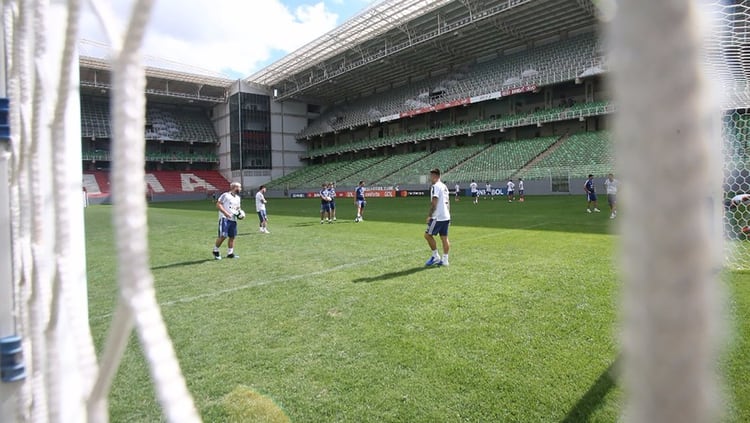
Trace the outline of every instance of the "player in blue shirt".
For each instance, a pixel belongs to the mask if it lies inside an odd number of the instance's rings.
[[[331,223],[331,209],[330,207],[331,199],[326,183],[322,184],[322,188],[319,193],[321,200],[321,212],[320,210],[321,218],[321,225],[325,222]]]
[[[584,185],[584,189],[586,193],[587,197],[587,212],[590,213],[592,212],[591,207],[593,203],[594,210],[592,211],[596,212],[601,212],[597,207],[597,197],[595,191],[595,185],[592,174],[589,174],[587,180]]]
[[[357,222],[364,221],[362,216],[366,205],[364,181],[359,181],[358,187],[355,190],[355,205],[357,208],[357,216],[355,219],[355,223]]]

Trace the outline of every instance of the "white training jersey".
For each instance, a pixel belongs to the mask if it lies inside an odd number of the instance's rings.
[[[431,218],[440,221],[447,221],[451,219],[450,214],[450,209],[449,190],[445,184],[438,180],[431,188],[431,198],[437,198],[437,204],[434,212]]]
[[[226,192],[221,195],[217,201],[232,215],[230,220],[236,220],[235,216],[239,211],[241,207],[241,197],[237,194],[230,192]],[[220,210],[218,213],[219,218],[226,217]]]
[[[477,191],[477,184],[474,182],[473,181],[470,185],[470,189],[472,193],[476,193]]]
[[[514,191],[515,185],[512,181],[508,181],[507,184],[507,190],[510,191]]]
[[[750,203],[750,194],[741,194],[734,196],[731,200],[732,204],[738,205],[744,203]]]
[[[524,190],[524,183],[521,179],[518,184],[519,186],[519,190]]]
[[[460,190],[460,188],[459,184],[456,184],[455,187],[455,191],[457,194]]]
[[[615,194],[617,194],[619,181],[616,179],[611,180],[611,181],[607,178],[604,183],[604,184],[606,188],[606,193],[610,195]]]
[[[488,194],[491,192],[491,186],[490,184],[486,184],[486,190]]]
[[[265,211],[266,209],[265,199],[264,195],[262,191],[258,191],[255,196],[256,212]]]

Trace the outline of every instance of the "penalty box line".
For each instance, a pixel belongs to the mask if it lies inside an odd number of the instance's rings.
[[[160,307],[167,307],[176,305],[189,303],[205,299],[212,298],[227,294],[231,294],[246,289],[278,283],[288,282],[305,278],[323,275],[334,272],[371,263],[377,261],[425,252],[424,248],[421,248],[403,252],[389,256],[372,258],[351,263],[344,264],[314,272],[295,275],[263,281],[257,281],[235,287],[217,290],[198,295],[180,298],[159,303]],[[451,241],[451,243],[461,245],[475,241],[504,235],[511,231],[532,229],[546,225],[546,222],[512,229],[508,229],[492,234],[486,234],[457,241],[459,242]],[[109,313],[93,317],[92,316],[91,321],[97,321],[112,317],[112,313]]]

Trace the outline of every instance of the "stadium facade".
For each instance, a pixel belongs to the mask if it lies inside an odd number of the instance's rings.
[[[199,188],[208,175],[195,172],[216,172],[227,180],[240,180],[247,188],[268,182],[275,191],[303,190],[331,180],[347,184],[361,178],[382,186],[424,186],[427,170],[435,165],[445,169],[448,182],[490,181],[496,186],[509,178],[525,177],[531,192],[567,192],[572,181],[588,173],[606,174],[612,167],[606,116],[613,111],[602,76],[607,68],[598,35],[598,10],[590,0],[384,0],[373,5],[330,32],[245,79],[236,80],[159,60],[149,63],[147,74],[147,170],[152,173],[157,190],[180,184],[168,182],[170,172],[183,172],[181,187]],[[80,59],[84,172],[104,192],[108,162],[108,112],[109,64],[84,50]]]

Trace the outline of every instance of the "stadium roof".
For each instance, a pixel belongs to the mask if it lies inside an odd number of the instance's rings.
[[[247,78],[248,81],[270,86],[276,84],[289,75],[294,75],[308,68],[311,64],[325,60],[350,48],[354,48],[360,43],[371,39],[389,30],[404,24],[416,17],[436,9],[455,0],[384,0],[374,4],[336,28]]]
[[[224,74],[154,56],[145,55],[146,76],[190,83],[223,87],[228,87],[235,81]],[[79,65],[87,68],[105,70],[111,70],[110,57],[110,47],[105,44],[88,40],[80,40],[79,49],[80,54]]]
[[[495,57],[567,36],[596,29],[598,11],[591,0],[385,0],[372,6],[332,31],[249,77],[247,81],[270,86],[278,91],[278,99],[297,98],[315,98],[324,103],[333,103],[362,96],[424,78],[447,72],[488,57]]]

